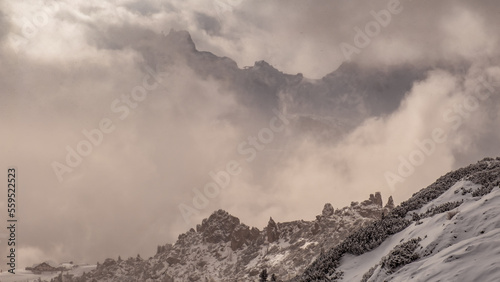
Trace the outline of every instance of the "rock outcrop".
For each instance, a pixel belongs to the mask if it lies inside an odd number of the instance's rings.
[[[334,214],[334,210],[333,206],[329,203],[326,203],[324,206],[322,213],[323,216],[326,217],[330,216]]]
[[[278,227],[274,220],[271,217],[266,228],[267,237],[267,241],[270,243],[272,243],[278,240],[279,238],[279,232]]]
[[[393,209],[395,207],[394,202],[392,197],[391,195],[388,199],[388,201],[385,206],[386,209]]]
[[[382,207],[380,193],[376,193],[367,200],[368,204],[356,204],[336,210],[330,203],[325,204],[321,213],[315,220],[309,221],[300,220],[280,223],[270,218],[266,227],[261,230],[244,224],[236,217],[223,210],[216,211],[194,228],[179,236],[176,243],[159,246],[156,256],[144,261],[139,257],[121,261],[107,260],[86,276],[98,282],[123,281],[170,281],[174,280],[197,281],[255,281],[259,273],[265,268],[280,279],[286,280],[300,273],[315,258],[323,251],[334,247],[353,231],[381,217],[387,209]]]

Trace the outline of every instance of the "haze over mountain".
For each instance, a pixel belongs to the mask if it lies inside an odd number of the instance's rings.
[[[70,265],[70,270],[64,275],[44,273],[40,276],[46,281],[54,282],[119,281],[169,282],[182,281],[259,281],[265,271],[273,281],[388,281],[452,281],[456,280],[477,281],[498,281],[500,274],[497,258],[499,254],[500,226],[497,219],[500,212],[500,157],[484,159],[476,163],[446,174],[396,207],[390,196],[385,207],[380,193],[371,194],[368,200],[338,209],[327,203],[314,221],[295,220],[291,222],[277,223],[271,218],[263,230],[245,225],[237,218],[222,210],[216,211],[194,228],[180,235],[174,244],[158,245],[156,254],[147,260],[139,256],[122,259],[109,258],[95,266]],[[9,281],[40,277],[36,275],[24,273],[16,280],[8,274],[0,277]]]
[[[178,236],[220,208],[261,231],[271,215],[276,222],[312,221],[327,198],[335,207],[348,206],[351,201],[362,201],[374,190],[393,197],[398,204],[443,174],[487,156],[498,155],[498,87],[500,79],[498,48],[498,4],[493,1],[470,2],[466,1],[400,1],[403,9],[363,51],[346,61],[339,47],[343,41],[352,45],[356,27],[364,28],[374,18],[370,12],[387,9],[387,1],[332,3],[327,2],[227,1],[230,8],[222,10],[208,2],[192,1],[81,1],[34,3],[26,2],[1,2],[0,23],[0,127],[3,131],[0,150],[2,167],[17,166],[19,170],[20,233],[19,268],[46,260],[94,262],[110,257],[153,256],[158,243],[175,242]],[[194,188],[201,190],[213,180],[209,172],[220,172],[233,159],[239,163],[242,171],[187,222],[178,207],[183,204],[193,207]],[[99,128],[101,120],[109,117],[114,127],[71,171],[58,176],[53,163],[67,164],[67,153],[88,137],[82,132]],[[412,172],[391,185],[387,180],[387,171],[399,175],[398,169],[437,129],[447,134]],[[282,131],[274,132],[271,142],[242,155],[237,148],[250,149],[249,137],[256,136],[276,117],[275,108],[289,122]],[[142,101],[125,100],[146,81],[151,87]],[[6,201],[0,197],[0,209],[5,210]]]
[[[177,281],[181,280],[198,281],[257,281],[258,275],[265,269],[282,281],[419,281],[498,281],[500,277],[499,263],[496,258],[500,255],[500,225],[497,220],[500,213],[500,158],[488,158],[446,174],[396,207],[390,199],[383,209],[381,193],[371,194],[369,200],[336,210],[328,203],[314,222],[296,221],[276,224],[272,218],[262,232],[239,223],[238,219],[221,210],[214,213],[194,230],[181,234],[174,245],[159,246],[157,254],[148,260],[130,258],[126,261],[108,260],[84,279],[102,281]]]

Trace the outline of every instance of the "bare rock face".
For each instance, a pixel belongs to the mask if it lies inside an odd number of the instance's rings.
[[[183,30],[178,31],[171,29],[169,33],[164,38],[167,46],[171,49],[173,49],[177,51],[178,52],[192,52],[196,50],[196,48],[191,36],[187,31],[183,31]]]
[[[202,224],[197,226],[196,232],[200,233],[201,233],[204,240],[209,243],[225,243],[230,242],[231,249],[234,251],[245,245],[248,245],[259,237],[260,231],[256,228],[251,228],[245,224],[241,224],[239,219],[222,210],[218,210],[212,214],[209,218],[202,221]]]
[[[108,260],[95,271],[86,275],[86,281],[107,282],[150,281],[172,281],[172,279],[186,281],[255,281],[257,276],[264,268],[284,281],[293,277],[305,269],[313,259],[317,258],[322,251],[330,249],[338,244],[352,232],[374,220],[379,219],[387,209],[381,207],[381,198],[379,193],[374,193],[365,204],[354,203],[350,206],[336,209],[330,204],[325,204],[321,212],[311,221],[300,220],[277,223],[271,218],[262,230],[242,224],[239,219],[222,210],[216,211],[195,228],[179,236],[175,244],[162,246],[154,257],[147,259],[131,258],[118,262]]]
[[[389,209],[393,209],[395,207],[394,202],[392,197],[391,195],[388,199],[388,201],[386,205],[385,204],[385,208]]]
[[[324,206],[322,213],[323,216],[326,217],[332,216],[334,214],[334,210],[333,206],[329,203],[326,203]]]
[[[201,232],[206,242],[210,243],[214,243],[227,242],[231,240],[231,235],[233,231],[240,223],[239,219],[222,210],[217,210],[219,211],[213,213],[209,218],[202,221],[202,224],[197,226],[197,232]]]
[[[266,228],[267,232],[267,238],[269,243],[272,243],[278,240],[279,238],[279,230],[277,225],[271,217]]]
[[[259,229],[255,228],[251,228],[251,229],[247,226],[243,224],[239,224],[233,231],[231,235],[231,248],[234,252],[238,249],[239,249],[245,245],[249,245],[259,237],[260,233]]]
[[[321,230],[320,226],[318,222],[316,222],[311,230],[312,234],[314,235],[318,234]]]
[[[174,257],[168,257],[166,260],[166,262],[170,265],[172,265],[180,263],[180,260]]]
[[[174,278],[172,277],[167,274],[163,279],[162,282],[174,282]]]
[[[375,196],[373,202],[380,207],[384,206],[383,205],[382,197],[380,192],[375,192]]]
[[[379,207],[382,207],[383,205],[381,194],[380,192],[376,192],[374,196],[374,194],[370,194],[369,199],[362,202],[361,205],[366,206],[371,205],[375,205]]]

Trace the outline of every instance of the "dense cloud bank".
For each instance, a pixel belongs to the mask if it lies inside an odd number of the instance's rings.
[[[91,1],[1,3],[0,26],[0,94],[1,162],[4,168],[13,164],[19,168],[19,213],[22,223],[19,234],[21,262],[26,265],[47,259],[93,262],[111,256],[151,255],[159,243],[169,242],[216,209],[223,208],[249,224],[262,228],[270,215],[279,221],[314,217],[326,201],[340,207],[378,190],[400,201],[452,169],[498,153],[498,91],[500,76],[498,49],[498,5],[493,1],[411,1],[332,2],[328,1],[227,1],[215,5],[204,1],[118,1],[114,3]],[[347,60],[341,47],[344,42],[359,49]],[[179,205],[190,206],[190,224],[186,222]],[[366,46],[355,45],[364,36],[369,36]],[[192,203],[201,194],[207,201]]]

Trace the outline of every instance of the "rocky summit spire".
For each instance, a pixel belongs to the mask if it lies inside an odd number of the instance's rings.
[[[272,220],[272,216],[269,221],[266,230],[267,228],[267,238],[269,243],[271,243],[277,241],[279,238],[279,230],[277,225],[273,219]]]
[[[392,197],[391,195],[388,199],[388,201],[386,205],[385,204],[385,208],[392,209],[395,207],[394,202]]]
[[[177,31],[173,29],[171,29],[168,34],[164,33],[165,37],[165,41],[167,42],[167,47],[170,48],[176,49],[178,51],[195,51],[196,49],[195,44],[192,39],[190,34],[188,31],[182,30]]]
[[[240,220],[223,210],[218,210],[211,215],[208,219],[204,219],[201,225],[197,225],[197,232],[201,232],[206,242],[213,243],[226,242],[230,241],[231,235],[234,229],[240,224]]]
[[[382,197],[380,192],[375,192],[375,196],[374,203],[379,206],[382,207],[383,205]]]
[[[334,210],[333,206],[329,203],[326,203],[324,206],[322,213],[323,216],[326,217],[330,216],[334,214]]]
[[[376,205],[380,207],[382,207],[383,206],[382,197],[380,192],[375,192],[375,196],[374,194],[370,194],[369,199],[362,202],[361,204],[366,206],[367,205]]]

